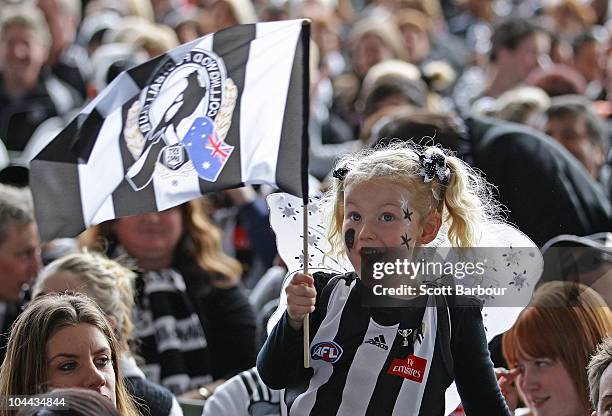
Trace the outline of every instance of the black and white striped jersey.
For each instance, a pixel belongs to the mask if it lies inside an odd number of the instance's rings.
[[[215,390],[214,394],[207,400],[204,407],[203,416],[287,416],[286,406],[283,401],[283,390],[273,390],[266,386],[260,378],[255,367],[238,374],[228,380]]]
[[[354,273],[331,279],[330,275],[315,273],[317,296],[316,310],[311,316],[311,368],[302,369],[302,332],[294,331],[288,324],[285,312],[270,334],[258,358],[259,374],[266,384],[274,389],[286,388],[285,397],[290,416],[317,415],[444,415],[444,396],[446,389],[455,378],[467,415],[510,415],[496,382],[488,351],[478,303],[470,307],[438,306],[418,306],[407,308],[370,308],[362,306],[361,299],[365,287]],[[435,305],[435,299],[420,298],[421,305]]]

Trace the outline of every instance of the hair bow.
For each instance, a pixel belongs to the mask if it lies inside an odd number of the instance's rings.
[[[420,168],[418,174],[423,177],[424,183],[429,183],[437,176],[439,180],[442,184],[447,184],[450,174],[450,170],[446,165],[446,159],[444,155],[436,153],[432,154],[419,154]]]
[[[341,167],[343,168],[334,169],[332,174],[333,176],[341,181],[343,181],[348,173],[349,173],[349,169],[345,167]]]

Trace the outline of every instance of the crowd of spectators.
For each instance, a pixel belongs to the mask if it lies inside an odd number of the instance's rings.
[[[205,400],[229,378],[224,391],[206,407],[222,413],[224,400],[251,400],[240,383],[252,378],[251,389],[262,383],[253,367],[265,327],[264,305],[278,296],[285,272],[269,224],[265,196],[273,190],[262,186],[219,192],[163,212],[115,220],[91,229],[78,238],[40,242],[28,187],[28,162],[92,99],[121,72],[193,39],[239,24],[302,18],[311,19],[310,121],[310,175],[315,191],[328,188],[333,165],[338,156],[394,138],[443,146],[483,173],[506,210],[505,216],[548,254],[544,280],[570,280],[588,285],[597,292],[609,321],[612,302],[612,135],[612,10],[605,0],[0,0],[0,183],[0,222],[0,361],[9,353],[0,373],[0,393],[49,395],[54,368],[32,369],[31,388],[23,388],[22,360],[33,359],[42,366],[51,342],[62,334],[71,340],[70,328],[86,328],[85,334],[106,346],[104,366],[96,356],[90,364],[102,375],[100,381],[82,381],[55,386],[104,390],[101,386],[112,385],[115,405],[123,414],[179,414],[173,394],[186,412],[191,400]],[[564,377],[579,373],[580,380],[565,383],[575,393],[580,415],[610,413],[610,341],[605,341],[588,373],[592,402],[587,401],[587,363],[602,338],[611,335],[609,323],[580,353],[580,368],[565,369]],[[492,360],[509,368],[532,365],[532,358],[546,358],[563,367],[574,365],[557,358],[562,347],[540,348],[548,357],[530,357],[529,343],[544,333],[529,333],[529,339],[518,339],[519,325],[504,340],[505,363],[500,342],[491,344]],[[40,318],[56,308],[65,314],[47,323],[34,344],[26,317]],[[62,291],[82,292],[92,299],[69,295],[53,297],[43,284],[63,272]],[[560,260],[552,255],[555,247],[581,246],[590,254]],[[533,397],[520,390],[529,383],[518,378],[519,396],[512,398],[514,407],[526,404],[539,416]],[[519,375],[512,370],[500,375],[503,392]],[[130,290],[113,287],[109,279],[124,279]],[[42,269],[34,294],[48,300],[30,300],[31,288]],[[588,273],[576,273],[586,257],[591,263]],[[88,252],[67,255],[81,250],[100,251],[118,263]],[[21,351],[16,342],[32,342],[31,350]],[[531,346],[545,346],[560,340],[552,338]],[[115,289],[124,297],[108,303]],[[277,294],[260,299],[272,286]],[[587,327],[573,328],[579,337]],[[270,391],[267,398],[279,398],[278,392]],[[9,331],[14,322],[21,332]],[[133,275],[117,263],[135,270]],[[142,398],[132,403],[130,394]]]

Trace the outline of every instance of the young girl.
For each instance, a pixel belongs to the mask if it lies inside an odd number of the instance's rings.
[[[484,181],[461,161],[434,147],[420,149],[410,144],[394,144],[384,149],[367,150],[341,158],[334,172],[333,186],[327,200],[331,211],[330,241],[340,254],[346,254],[356,271],[339,276],[317,273],[312,276],[296,273],[286,287],[287,308],[269,336],[259,355],[257,365],[261,378],[272,389],[284,388],[290,415],[364,414],[371,415],[443,415],[445,389],[455,380],[467,415],[511,415],[498,388],[489,354],[479,304],[476,299],[462,299],[462,307],[456,307],[456,296],[442,297],[447,306],[423,307],[423,297],[414,299],[414,305],[398,308],[374,308],[363,306],[362,301],[367,290],[361,279],[361,252],[368,247],[414,247],[431,243],[443,228],[453,246],[475,246],[480,238],[480,225],[497,218],[498,209]],[[311,368],[302,369],[303,318],[310,312]],[[428,306],[441,305],[433,296],[424,300]]]

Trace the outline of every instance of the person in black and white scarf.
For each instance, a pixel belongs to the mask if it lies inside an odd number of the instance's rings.
[[[259,355],[257,367],[262,380],[272,389],[286,389],[284,398],[289,408],[289,415],[444,415],[446,388],[455,380],[467,415],[511,415],[496,381],[488,352],[479,299],[462,299],[459,307],[459,296],[421,296],[406,301],[407,307],[365,307],[362,303],[366,288],[360,276],[362,251],[369,247],[405,247],[409,250],[436,240],[442,225],[452,246],[476,247],[481,224],[497,218],[498,206],[486,191],[486,182],[459,160],[433,147],[421,149],[406,143],[392,145],[386,149],[368,150],[341,158],[334,171],[333,186],[327,199],[331,212],[330,241],[337,252],[345,253],[356,271],[337,276],[317,272],[313,276],[296,273],[285,288],[286,302],[282,301],[276,316],[278,320]],[[302,368],[303,317],[310,312],[311,368]]]
[[[111,257],[121,259],[123,263],[135,262],[138,272],[135,284],[134,336],[139,342],[139,353],[146,362],[141,367],[148,380],[159,383],[176,394],[185,394],[195,398],[204,386],[207,393],[224,380],[253,366],[255,361],[255,318],[247,299],[241,288],[237,286],[240,270],[239,263],[222,252],[220,240],[220,233],[203,211],[200,201],[196,200],[162,212],[123,218],[106,223],[90,231],[84,242],[91,247],[99,246],[101,236]]]

